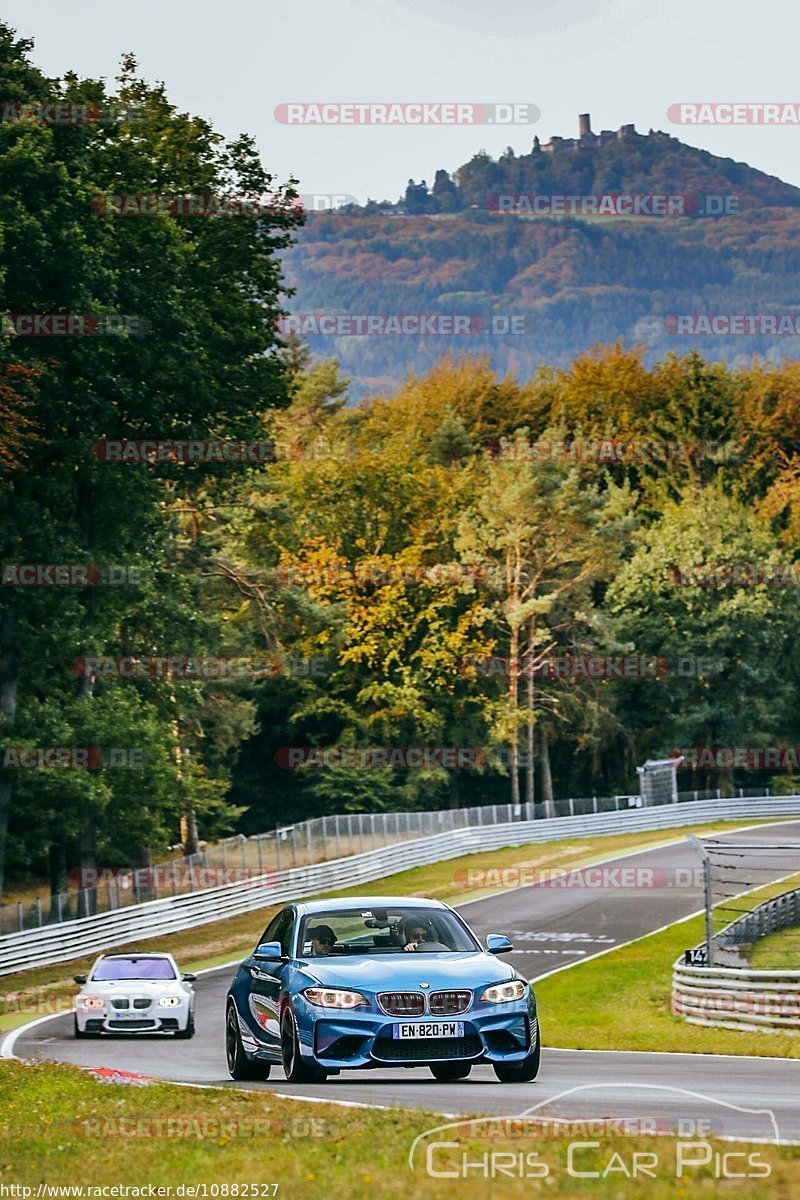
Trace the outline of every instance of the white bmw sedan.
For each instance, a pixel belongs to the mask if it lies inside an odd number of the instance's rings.
[[[74,1037],[79,1038],[97,1036],[102,1033],[170,1032],[179,1038],[191,1038],[195,1030],[195,994],[191,985],[196,977],[190,974],[181,974],[172,955],[164,953],[123,954],[101,955],[94,964],[88,976],[80,975],[73,977],[82,989],[76,998],[74,1014]]]

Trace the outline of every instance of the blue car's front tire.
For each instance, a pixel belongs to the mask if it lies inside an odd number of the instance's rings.
[[[467,1078],[471,1071],[471,1063],[466,1063],[456,1062],[450,1063],[445,1062],[431,1065],[430,1069],[435,1079],[440,1082],[455,1082]]]
[[[270,1073],[270,1064],[259,1060],[255,1061],[247,1058],[242,1044],[237,1011],[233,1003],[229,1001],[226,1020],[225,1044],[227,1065],[231,1078],[238,1081],[251,1080],[266,1080]]]
[[[285,1076],[288,1082],[297,1083],[322,1082],[327,1078],[327,1073],[323,1069],[305,1062],[301,1054],[296,1020],[291,1008],[287,1006],[284,1011],[281,1022],[281,1054]]]
[[[499,1081],[508,1083],[529,1082],[535,1079],[540,1070],[541,1044],[537,1035],[536,1045],[529,1055],[520,1063],[514,1064],[493,1064],[493,1068]]]

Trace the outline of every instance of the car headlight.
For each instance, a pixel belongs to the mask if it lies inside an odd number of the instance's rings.
[[[304,990],[302,994],[311,1004],[321,1007],[351,1009],[361,1006],[369,1006],[369,1001],[358,992],[345,990],[310,987]]]
[[[181,998],[176,996],[164,996],[159,999],[158,1004],[163,1007],[178,1006],[181,1002]]]
[[[104,999],[98,996],[87,995],[87,996],[78,996],[78,1004],[89,1009],[99,1009],[104,1007]]]
[[[521,999],[528,985],[522,980],[513,980],[509,982],[491,986],[484,991],[480,997],[481,1001],[492,1003],[509,1002]]]

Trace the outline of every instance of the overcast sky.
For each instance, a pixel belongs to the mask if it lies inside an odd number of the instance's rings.
[[[281,179],[295,174],[302,192],[396,199],[410,177],[431,181],[438,166],[453,170],[481,148],[496,156],[510,144],[518,154],[528,151],[534,134],[574,136],[579,112],[590,111],[595,130],[633,122],[639,132],[661,128],[716,154],[732,157],[800,186],[800,127],[677,127],[668,121],[667,108],[678,101],[800,101],[797,65],[800,4],[784,0],[673,0],[665,5],[646,0],[289,0],[285,4],[270,0],[142,0],[123,5],[101,0],[12,0],[4,6],[5,20],[36,42],[34,60],[47,74],[77,73],[114,78],[122,51],[134,51],[148,80],[163,80],[178,108],[201,114],[228,137],[245,130],[255,136],[266,167]],[[534,104],[543,114],[535,125],[442,127],[290,126],[275,121],[276,105],[300,101],[438,101]]]

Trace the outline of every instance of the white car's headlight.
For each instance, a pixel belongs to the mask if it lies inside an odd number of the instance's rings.
[[[311,1004],[320,1007],[351,1009],[361,1006],[369,1006],[369,1001],[358,992],[345,990],[310,987],[305,989],[302,993]]]
[[[521,999],[525,993],[527,985],[523,980],[513,980],[509,982],[491,986],[484,991],[480,997],[481,1001],[492,1003],[510,1002]]]
[[[103,1008],[105,1003],[102,997],[90,995],[84,995],[77,998],[77,1003],[82,1007],[89,1009],[98,1009]]]
[[[159,1006],[165,1007],[178,1006],[182,1001],[180,997],[176,996],[165,996],[160,998],[158,1002]]]

